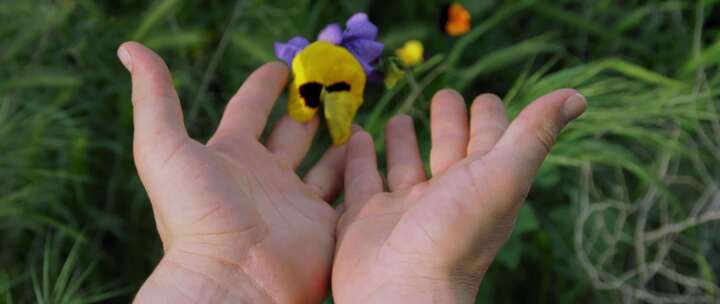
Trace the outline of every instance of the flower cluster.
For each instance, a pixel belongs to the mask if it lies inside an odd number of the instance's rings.
[[[297,35],[284,43],[275,43],[274,48],[277,57],[287,63],[292,68],[293,80],[289,88],[288,111],[290,116],[297,121],[302,123],[310,121],[322,105],[329,130],[334,144],[344,144],[349,139],[352,121],[359,107],[363,102],[364,87],[367,79],[384,79],[386,86],[390,88],[403,78],[406,70],[424,62],[424,48],[422,42],[412,39],[395,51],[395,57],[379,65],[384,46],[381,42],[377,41],[378,29],[369,19],[366,13],[357,13],[349,18],[344,29],[337,23],[327,25],[319,34],[315,43]],[[470,26],[470,13],[459,3],[453,3],[443,7],[440,17],[441,30],[451,36],[459,36],[468,31]],[[376,66],[381,66],[379,72]]]
[[[352,120],[363,101],[363,94],[367,76],[373,72],[373,67],[383,50],[383,44],[377,41],[378,30],[365,13],[357,13],[348,20],[344,30],[337,24],[331,24],[321,31],[317,41],[311,43],[303,37],[294,37],[286,43],[275,43],[276,56],[291,66],[294,78],[289,91],[288,111],[290,116],[298,122],[306,122],[312,119],[321,105],[334,143],[344,144],[350,136]]]

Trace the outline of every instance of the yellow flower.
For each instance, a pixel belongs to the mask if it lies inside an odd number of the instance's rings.
[[[352,121],[359,107],[362,103],[366,77],[364,70],[355,57],[345,48],[323,41],[317,41],[307,46],[295,56],[292,62],[293,82],[290,86],[288,107],[289,115],[297,121],[302,123],[310,121],[322,104],[324,108],[324,112],[333,142],[338,145],[346,142],[350,138]]]
[[[423,51],[424,53],[423,45],[420,41],[416,40],[411,40],[406,42],[403,46],[395,51],[396,54],[404,64],[406,67],[410,67],[419,64],[423,62]]]

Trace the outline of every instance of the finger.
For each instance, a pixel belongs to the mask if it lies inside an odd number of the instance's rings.
[[[337,197],[342,189],[344,168],[345,170],[346,145],[332,145],[324,154],[316,164],[306,175],[304,179],[305,183],[317,194],[325,201],[329,203],[333,202]]]
[[[476,178],[477,184],[486,184],[496,192],[507,196],[502,203],[501,210],[515,210],[514,206],[523,200],[529,190],[530,186],[537,171],[550,150],[559,132],[570,122],[583,113],[587,105],[585,98],[574,90],[564,88],[541,97],[525,108],[510,125],[505,133],[492,150],[484,157],[472,162],[471,169]]]
[[[119,47],[117,53],[121,61],[131,74],[135,150],[139,150],[141,155],[148,155],[153,154],[161,159],[174,150],[178,143],[188,138],[184,124],[180,102],[174,87],[169,70],[161,58],[151,50],[136,42],[126,42]],[[146,149],[151,149],[153,153],[145,153]]]
[[[484,94],[477,97],[474,101],[471,107],[470,137],[467,152],[468,155],[473,154],[483,155],[492,149],[508,127],[508,121],[504,106],[501,99],[497,96],[493,94]]]
[[[271,62],[262,66],[251,74],[236,93],[230,100],[226,108],[217,131],[210,142],[225,139],[232,141],[244,136],[255,138],[259,138],[265,126],[267,118],[271,111],[276,100],[282,92],[288,77],[288,70],[285,64],[278,62]]]
[[[406,115],[399,115],[392,118],[388,123],[385,136],[387,151],[388,173],[388,185],[391,191],[395,191],[407,189],[426,179],[425,173],[419,151],[412,118]]]
[[[303,160],[311,144],[318,127],[319,121],[316,116],[309,123],[300,123],[286,115],[277,122],[267,142],[267,148],[273,153],[282,161],[294,170]]]
[[[349,141],[346,154],[345,189],[347,208],[355,208],[355,206],[360,206],[376,193],[382,192],[383,188],[382,180],[378,171],[374,145],[372,138],[366,131],[359,131],[354,134]]]
[[[466,152],[468,140],[468,131],[467,112],[465,104],[461,95],[455,91],[447,89],[437,92],[433,98],[431,108],[431,138],[432,146],[430,156],[430,163],[432,174],[437,175],[441,173],[446,169],[466,156]]]

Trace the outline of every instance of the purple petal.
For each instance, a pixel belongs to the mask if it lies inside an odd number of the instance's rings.
[[[343,34],[343,39],[344,41],[356,39],[362,39],[375,40],[377,37],[378,29],[373,23],[369,21],[367,14],[363,13],[355,13],[346,23],[346,28]]]
[[[325,27],[320,33],[317,40],[323,40],[329,42],[333,44],[338,45],[342,42],[342,31],[341,27],[337,24],[333,23]]]
[[[274,45],[275,53],[277,57],[285,62],[289,65],[291,65],[294,58],[297,54],[309,44],[308,40],[302,37],[297,36],[292,38],[285,44],[276,42]]]
[[[376,41],[363,39],[362,39],[343,42],[343,46],[349,50],[361,63],[369,65],[378,58],[381,54],[384,47],[382,43]]]

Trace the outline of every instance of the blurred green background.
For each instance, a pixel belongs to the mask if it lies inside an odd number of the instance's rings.
[[[0,303],[127,303],[162,255],[148,200],[135,172],[131,151],[132,124],[129,77],[114,55],[120,42],[136,39],[159,52],[171,68],[191,135],[203,141],[213,132],[227,100],[256,66],[273,59],[272,44],[298,34],[312,39],[327,22],[344,22],[353,12],[366,11],[377,25],[388,56],[409,38],[424,42],[428,61],[407,74],[391,91],[380,85],[371,85],[357,119],[381,142],[384,123],[394,112],[414,115],[424,155],[429,151],[428,100],[441,87],[460,89],[469,103],[477,93],[492,92],[502,96],[512,116],[535,97],[561,87],[575,87],[589,98],[589,111],[561,135],[519,216],[514,233],[483,280],[477,303],[717,303],[720,241],[717,231],[720,214],[720,117],[717,112],[720,83],[720,1],[536,1],[462,0],[473,16],[472,32],[454,39],[440,33],[436,20],[443,2],[428,0],[371,1],[365,0],[206,1],[195,0],[125,1],[59,0],[0,0]],[[329,142],[327,131],[322,131],[301,171],[314,161]],[[284,113],[284,96],[274,111],[272,121]]]

